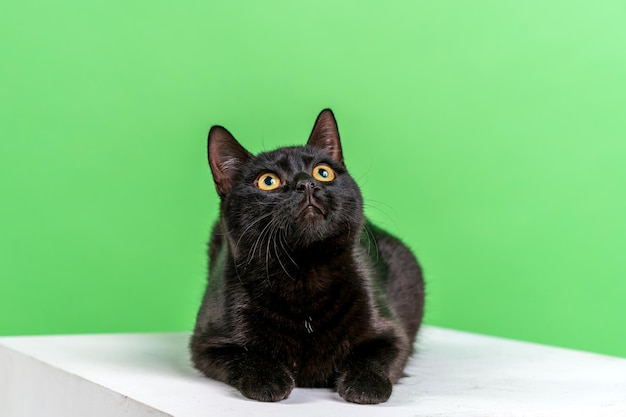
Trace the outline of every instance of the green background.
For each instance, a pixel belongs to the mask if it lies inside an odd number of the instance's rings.
[[[368,215],[406,241],[425,265],[428,288],[426,323],[626,357],[626,54],[626,7],[624,1],[338,1],[241,1],[3,0],[0,12],[0,334],[178,331],[191,329],[205,283],[205,244],[219,204],[206,161],[206,133],[212,124],[223,124],[253,152],[304,142],[320,109],[330,106],[337,114],[347,165],[364,190]]]

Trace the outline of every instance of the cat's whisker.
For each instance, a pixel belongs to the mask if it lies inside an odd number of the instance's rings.
[[[376,224],[381,225],[386,225],[387,221],[395,227],[399,226],[395,220],[397,217],[397,211],[392,207],[383,201],[368,199],[364,204],[364,208],[366,211],[375,210],[382,215],[385,220],[377,220]],[[388,212],[391,211],[391,214]]]
[[[277,229],[277,237],[278,243],[283,252],[294,266],[298,269],[300,269],[298,265],[289,252],[290,252],[285,246],[283,231],[284,231],[286,226],[287,226],[287,222],[283,220]],[[291,276],[281,262],[281,266],[288,276],[294,280],[296,279]],[[276,251],[278,251],[278,247],[276,245]]]
[[[291,276],[291,275],[286,268],[283,263],[278,252],[278,249],[277,240],[280,240],[280,229],[281,228],[277,227],[275,229],[275,233],[272,240],[274,252],[277,260],[281,268],[285,273],[287,276],[293,280],[295,280],[295,278]]]
[[[271,212],[267,212],[269,213],[264,214],[254,221],[249,225],[244,230],[241,234],[235,245],[235,250],[239,249],[239,245],[246,234],[251,228],[261,221],[269,217],[274,213]]]
[[[290,254],[288,249],[286,248],[285,247],[284,237],[282,233],[279,233],[279,243],[283,250],[283,251],[287,256],[294,266],[298,269],[300,268],[296,261],[293,258]]]
[[[371,231],[369,225],[365,224],[363,229],[368,240],[367,250],[368,252],[368,256],[373,256],[370,252],[371,248],[373,247],[375,251],[376,258],[375,259],[377,263],[379,258],[379,253],[378,244],[373,232]]]
[[[273,222],[272,218],[262,230],[259,234],[251,250],[248,255],[248,260],[247,264],[249,265],[255,257],[257,249],[262,243],[264,239],[264,235],[267,233]]]
[[[270,245],[274,231],[273,227],[268,231],[267,236],[267,240],[265,257],[266,265],[265,270],[266,268],[266,276],[268,284],[271,288],[272,284],[272,281],[269,276],[269,272],[270,250]],[[274,225],[274,219],[271,220],[269,225]]]
[[[384,213],[384,211],[376,206],[377,205],[384,206],[386,210],[387,209],[391,211],[395,214],[397,214],[397,213],[394,207],[386,202],[386,201],[369,198],[368,198],[365,203],[366,206],[371,206],[371,207],[379,209],[380,211]]]

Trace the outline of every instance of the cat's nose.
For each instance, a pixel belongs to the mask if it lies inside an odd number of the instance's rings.
[[[294,180],[296,185],[295,187],[297,192],[304,192],[308,191],[310,192],[315,190],[319,188],[315,180],[309,175],[305,173],[301,173],[296,176]]]

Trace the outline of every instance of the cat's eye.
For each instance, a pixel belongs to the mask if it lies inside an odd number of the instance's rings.
[[[335,180],[335,174],[334,170],[325,164],[318,164],[313,170],[313,176],[316,180],[324,182],[329,182]]]
[[[264,173],[259,176],[256,182],[256,186],[260,189],[264,191],[270,191],[275,189],[280,186],[280,179],[277,174],[271,173]]]

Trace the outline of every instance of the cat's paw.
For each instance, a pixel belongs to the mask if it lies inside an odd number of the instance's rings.
[[[337,381],[337,391],[341,397],[350,402],[361,404],[376,404],[386,402],[389,398],[392,392],[392,384],[389,378],[381,373],[368,369],[350,370],[344,372]]]
[[[242,375],[232,384],[246,397],[257,401],[270,402],[281,401],[289,396],[295,386],[295,382],[292,376],[284,369],[280,367],[268,367],[254,370],[249,370],[247,374]]]

